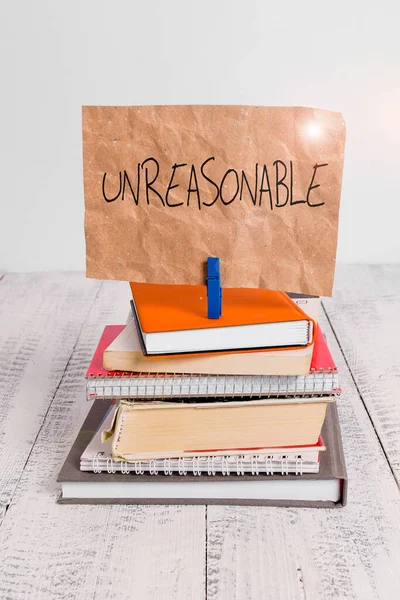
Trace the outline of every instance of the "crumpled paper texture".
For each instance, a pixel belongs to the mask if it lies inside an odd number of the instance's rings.
[[[87,277],[151,283],[205,284],[205,262],[208,256],[220,257],[222,285],[226,287],[258,287],[327,296],[332,295],[336,256],[339,208],[344,154],[345,128],[343,118],[339,113],[299,107],[199,106],[144,106],[140,107],[83,107],[83,141]],[[319,186],[309,190],[309,203],[295,203],[306,198],[310,184]],[[255,199],[255,205],[242,174],[243,170]],[[146,177],[151,186],[158,191],[162,199],[150,188],[146,191]],[[276,185],[286,172],[284,184]],[[262,178],[264,164],[269,175]],[[255,163],[259,164],[257,184]],[[317,168],[312,182],[315,165],[327,165]],[[167,203],[165,195],[170,184]]]

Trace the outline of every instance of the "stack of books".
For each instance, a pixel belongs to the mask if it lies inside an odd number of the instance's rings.
[[[164,285],[131,283],[133,318],[127,326],[106,325],[87,373],[87,397],[94,402],[58,478],[62,488],[61,502],[138,503],[212,503],[331,507],[343,506],[346,501],[347,480],[336,403],[340,390],[338,373],[318,322],[320,303],[319,297],[257,289],[223,289],[223,315],[218,319],[208,319],[206,312],[206,288],[202,286]]]

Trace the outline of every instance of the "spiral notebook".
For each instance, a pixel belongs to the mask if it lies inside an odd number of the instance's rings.
[[[249,397],[253,398],[286,395],[294,396],[311,395],[335,395],[340,393],[339,380],[336,366],[334,362],[321,329],[318,325],[308,374],[304,375],[217,375],[189,373],[182,374],[162,372],[153,373],[112,371],[103,368],[103,354],[107,347],[125,330],[125,326],[106,326],[86,375],[87,379],[87,398],[146,398],[153,399],[167,397],[205,397],[209,396],[228,397]],[[154,366],[159,362],[154,358]]]
[[[342,446],[336,403],[329,404],[322,434],[327,450],[320,453],[319,473],[286,474],[286,469],[271,472],[260,468],[258,474],[253,464],[253,474],[233,462],[228,475],[227,471],[209,475],[207,469],[193,462],[190,469],[181,467],[181,474],[177,473],[168,463],[160,465],[148,463],[149,471],[141,467],[139,475],[134,464],[132,471],[113,472],[115,465],[109,461],[107,470],[107,446],[105,450],[105,460],[106,470],[96,468],[96,472],[80,469],[80,461],[97,430],[101,427],[105,416],[112,403],[107,400],[96,400],[93,405],[65,462],[57,479],[62,489],[59,503],[98,504],[194,504],[261,505],[336,508],[345,505],[347,494],[347,477]]]

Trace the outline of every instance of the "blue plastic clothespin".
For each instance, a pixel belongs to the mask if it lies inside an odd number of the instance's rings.
[[[219,258],[208,257],[207,262],[207,276],[206,278],[207,292],[208,319],[217,319],[221,316],[222,310],[222,290],[220,282],[220,263]]]

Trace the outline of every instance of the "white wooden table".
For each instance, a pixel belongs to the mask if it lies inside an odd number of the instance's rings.
[[[349,478],[348,507],[340,510],[283,509],[251,507],[157,506],[62,506],[55,504],[59,491],[55,478],[90,407],[85,398],[84,374],[105,323],[125,323],[128,311],[128,283],[87,281],[82,274],[5,274],[0,281],[0,600],[33,599],[186,599],[324,599],[329,598],[400,599],[400,349],[400,266],[354,266],[338,268],[333,299],[325,301],[321,323],[341,374],[343,394],[338,402]]]

